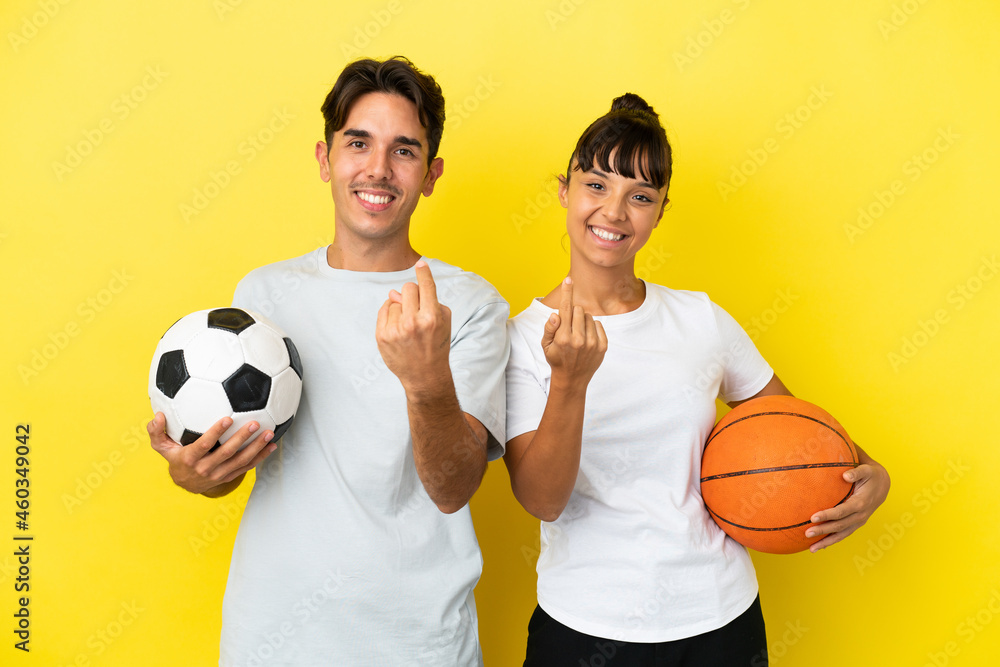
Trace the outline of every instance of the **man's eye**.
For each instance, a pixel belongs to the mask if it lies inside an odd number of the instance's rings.
[[[397,152],[402,155],[407,156],[412,156],[413,154],[411,150],[403,148],[402,148],[397,151]]]
[[[354,140],[356,141],[352,141],[349,145],[352,147],[357,148],[362,148],[365,146],[364,142],[363,142],[359,140]]]

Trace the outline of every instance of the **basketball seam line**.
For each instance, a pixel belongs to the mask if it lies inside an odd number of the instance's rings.
[[[813,522],[807,521],[800,523],[782,527],[764,528],[745,526],[726,519],[720,516],[706,504],[706,508],[713,517],[737,528],[751,531],[762,532],[769,532],[785,530],[803,526]],[[847,500],[852,494],[855,488],[855,484],[852,484],[848,492],[835,506],[838,506]]]
[[[746,475],[792,470],[819,468],[825,468],[838,467],[853,468],[857,466],[852,462],[832,462],[829,463],[802,464],[740,471],[709,476],[700,478],[701,483],[708,481]]]
[[[782,411],[772,411],[748,415],[735,420],[710,436],[706,442],[703,451],[703,455],[709,444],[726,429],[742,421],[755,417],[779,415],[784,416],[792,416],[810,420],[827,428],[835,434],[846,444],[856,465],[860,462],[856,458],[856,451],[846,439],[834,428],[819,419],[798,413]]]

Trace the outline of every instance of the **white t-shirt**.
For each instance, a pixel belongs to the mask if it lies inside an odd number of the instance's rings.
[[[607,354],[588,387],[579,474],[567,507],[555,522],[541,522],[541,551],[537,564],[539,605],[556,620],[580,632],[604,638],[636,642],[660,642],[689,637],[721,627],[747,610],[757,595],[757,581],[747,550],[725,535],[706,511],[700,492],[700,461],[704,443],[715,422],[717,396],[727,402],[751,397],[765,386],[774,374],[740,326],[703,293],[674,290],[646,282],[646,298],[639,308],[629,313],[598,317],[609,338]],[[507,440],[537,429],[545,407],[551,374],[540,343],[545,322],[553,310],[537,300],[508,324],[511,350],[507,371]]]
[[[482,664],[473,590],[481,574],[482,559],[468,507],[447,516],[427,496],[415,470],[404,391],[398,379],[384,364],[375,341],[376,314],[391,290],[416,280],[415,269],[386,273],[337,270],[327,264],[325,247],[304,256],[253,270],[237,287],[233,305],[259,312],[279,325],[295,343],[303,365],[303,393],[298,412],[278,448],[261,466],[237,534],[224,603],[220,663],[223,667],[369,665],[466,667]],[[478,276],[429,258],[440,302],[452,309],[450,364],[461,409],[480,420],[499,444],[504,442],[504,369],[508,353],[505,325],[510,309],[494,288]],[[492,460],[502,455],[502,447],[494,443],[488,454]]]

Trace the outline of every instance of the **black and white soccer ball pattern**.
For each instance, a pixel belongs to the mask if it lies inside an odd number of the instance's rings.
[[[268,429],[275,431],[275,443],[290,426],[299,403],[302,386],[302,365],[294,344],[278,327],[260,315],[236,308],[220,308],[195,312],[180,319],[165,332],[156,347],[150,370],[148,389],[153,412],[164,412],[168,437],[183,445],[191,444],[220,419],[231,415],[233,423],[218,442],[225,442],[250,420],[260,423],[259,434]]]

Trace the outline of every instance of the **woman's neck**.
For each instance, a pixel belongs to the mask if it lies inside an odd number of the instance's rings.
[[[626,267],[600,267],[591,265],[575,266],[571,263],[569,275],[573,282],[573,297],[574,305],[580,305],[589,314],[598,316],[620,314],[633,311],[641,306],[645,298],[645,284],[635,276],[632,264]],[[561,293],[558,286],[543,299],[544,305],[558,309]]]

